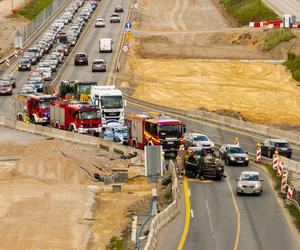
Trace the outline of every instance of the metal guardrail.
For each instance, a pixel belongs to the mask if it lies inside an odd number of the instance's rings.
[[[300,206],[298,202],[296,200],[287,198],[286,201],[286,202],[291,204],[295,206],[298,210],[299,213],[300,211]]]

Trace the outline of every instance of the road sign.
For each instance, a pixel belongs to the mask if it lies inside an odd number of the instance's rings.
[[[129,22],[128,21],[125,25],[125,29],[127,30],[131,30],[132,26],[133,25]]]
[[[154,146],[145,146],[145,152],[144,150],[145,160],[145,176],[149,177],[151,182],[157,182],[159,179],[163,174],[163,169],[162,150],[162,146],[160,145],[156,145]]]
[[[123,51],[123,52],[127,53],[129,49],[129,46],[127,45],[123,45],[122,49]]]
[[[125,41],[127,41],[127,42],[131,40],[132,38],[132,33],[129,31],[128,30],[125,34]]]

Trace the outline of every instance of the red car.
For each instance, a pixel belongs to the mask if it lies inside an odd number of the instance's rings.
[[[75,66],[80,65],[88,65],[88,55],[87,57],[86,53],[78,53],[75,55],[74,64]]]
[[[11,84],[6,82],[0,82],[0,95],[12,95],[13,91],[13,88]]]

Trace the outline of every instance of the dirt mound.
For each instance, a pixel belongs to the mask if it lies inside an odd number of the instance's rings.
[[[19,172],[25,175],[32,176],[40,179],[47,180],[51,180],[55,182],[60,182],[78,184],[84,184],[90,182],[90,178],[86,172],[79,168],[75,161],[73,159],[65,157],[62,153],[62,150],[68,146],[64,143],[59,141],[44,141],[36,143],[27,146],[26,150],[22,156],[21,160],[17,162],[16,167]]]

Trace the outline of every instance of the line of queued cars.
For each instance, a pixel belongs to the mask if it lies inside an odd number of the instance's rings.
[[[93,60],[92,65],[92,72],[106,72],[107,68],[107,63],[104,59],[97,58]],[[83,65],[89,65],[88,55],[84,52],[80,52],[75,55],[74,60],[74,66]],[[121,14],[119,14],[124,12],[122,5],[116,5],[114,11],[115,12],[111,14],[110,19],[110,23],[120,23],[121,21]],[[100,39],[100,47],[102,46],[110,52],[112,52],[112,39],[108,38],[103,38],[105,39]],[[94,27],[97,28],[105,28],[106,26],[106,22],[104,18],[100,17],[96,19]],[[102,43],[104,45],[101,45],[101,41]],[[101,54],[101,50],[100,48],[100,52]]]
[[[84,4],[86,0],[76,0],[69,4],[60,17],[54,21],[43,35],[41,39],[25,51],[19,63],[18,68],[19,71],[31,71],[26,84],[21,88],[21,94],[28,94],[38,92],[43,92],[45,81],[51,81],[55,72],[56,72],[59,66],[69,54],[70,50],[76,43],[86,23],[97,6],[97,1],[89,1]]]

